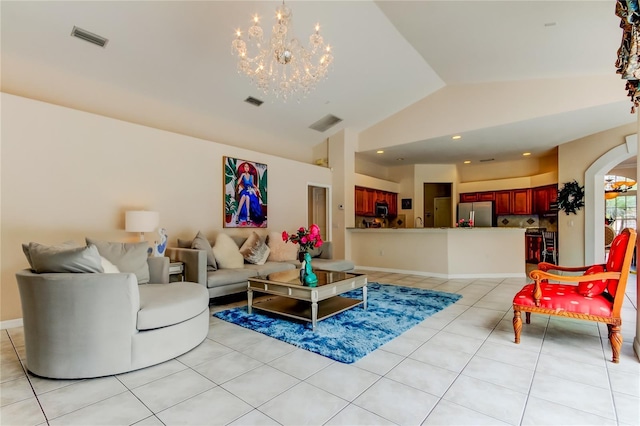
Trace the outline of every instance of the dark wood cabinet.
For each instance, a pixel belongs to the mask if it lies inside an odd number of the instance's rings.
[[[495,192],[493,191],[489,191],[491,192],[482,192],[478,193],[478,201],[494,201],[495,199]]]
[[[460,202],[477,202],[478,200],[478,193],[461,193],[460,196]]]
[[[397,204],[397,194],[392,192],[377,190],[369,188],[355,186],[355,214],[359,216],[366,216],[371,217],[375,216],[375,208],[376,202],[386,202],[389,209],[389,216],[393,217],[397,216],[398,207]]]
[[[524,215],[531,214],[531,189],[517,189],[511,191],[511,214],[518,215]]]
[[[551,207],[557,200],[557,185],[549,185],[545,186],[539,187],[532,189],[532,200],[533,204],[532,211],[535,214],[547,214],[553,211]]]
[[[511,214],[511,191],[507,190],[508,191],[495,191],[495,215],[506,215]]]

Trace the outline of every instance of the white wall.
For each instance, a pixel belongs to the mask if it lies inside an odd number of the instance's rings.
[[[636,133],[637,127],[636,123],[632,123],[582,138],[559,146],[559,159],[558,184],[560,189],[567,182],[576,180],[580,185],[584,185],[585,171],[604,154],[613,148],[625,143],[625,136]],[[594,233],[592,229],[585,229],[585,212],[583,208],[575,214],[566,215],[562,210],[558,214],[558,232],[559,256],[563,265],[583,265],[585,261],[585,233]]]
[[[268,164],[268,229],[259,232],[292,230],[307,223],[307,181],[331,186],[332,174],[329,169],[117,120],[3,93],[1,97],[2,108],[1,209],[1,321],[22,317],[14,273],[28,266],[20,245],[24,242],[34,241],[49,244],[70,240],[82,241],[87,236],[115,241],[135,241],[138,236],[124,232],[124,211],[131,209],[146,209],[159,211],[161,224],[168,230],[170,245],[175,245],[176,238],[192,238],[199,229],[212,238],[223,228],[223,155]],[[229,232],[246,234],[251,231],[234,229]]]

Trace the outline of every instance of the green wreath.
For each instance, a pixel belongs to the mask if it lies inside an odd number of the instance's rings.
[[[580,186],[576,180],[572,182],[567,182],[558,192],[558,208],[564,211],[568,216],[570,213],[577,214],[577,210],[584,207],[584,186]]]

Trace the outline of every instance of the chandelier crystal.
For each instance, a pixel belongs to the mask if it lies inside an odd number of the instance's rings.
[[[273,27],[270,39],[265,42],[263,38],[264,33],[258,15],[253,16],[252,25],[247,32],[247,42],[243,37],[242,31],[236,29],[236,38],[232,43],[232,52],[238,56],[238,72],[247,75],[256,86],[266,94],[271,93],[286,100],[295,94],[299,94],[303,97],[313,90],[318,82],[324,79],[333,60],[330,46],[325,44],[320,32],[320,24],[315,24],[315,32],[309,36],[309,45],[306,49],[293,34],[292,12],[283,2],[276,10],[276,21]]]

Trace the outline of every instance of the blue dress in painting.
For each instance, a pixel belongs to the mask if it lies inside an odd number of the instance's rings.
[[[259,225],[263,223],[265,219],[264,215],[263,215],[258,191],[254,183],[254,176],[250,174],[242,174],[240,178],[239,192],[238,196],[241,201],[243,196],[247,196],[249,200],[248,206],[249,210],[249,214],[247,217],[247,203],[243,204],[238,212],[237,221],[240,223],[244,222],[249,223],[251,222],[257,225]]]

